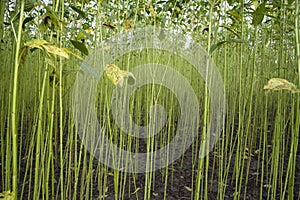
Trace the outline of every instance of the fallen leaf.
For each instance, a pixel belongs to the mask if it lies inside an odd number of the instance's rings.
[[[152,192],[153,196],[157,197],[158,195],[158,193],[153,192],[153,194]]]
[[[186,190],[190,191],[191,192],[192,192],[192,188],[188,187],[189,186],[184,186]]]
[[[14,200],[15,198],[14,192],[9,191],[5,191],[2,193],[0,193],[0,199],[7,200]]]
[[[138,189],[137,187],[135,191],[131,193],[132,195],[138,192],[141,188],[139,186]]]
[[[108,175],[110,176],[114,176],[113,172],[109,172]]]

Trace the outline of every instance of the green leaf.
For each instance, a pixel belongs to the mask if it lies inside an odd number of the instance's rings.
[[[56,30],[61,31],[61,29],[60,22],[58,18],[55,14],[49,13],[48,14],[48,15],[51,19],[54,26],[55,26]]]
[[[79,41],[83,39],[88,39],[92,41],[93,41],[93,37],[90,35],[92,31],[91,32],[92,28],[90,28],[86,30],[84,30],[80,28],[76,29],[80,31],[79,32],[77,36],[76,37],[76,41]]]
[[[233,4],[233,1],[231,0],[227,0],[228,4],[231,5]]]
[[[233,33],[235,35],[240,38],[239,34],[231,28],[227,26],[219,26],[222,27]]]
[[[74,47],[84,54],[87,55],[89,54],[88,50],[85,45],[84,43],[78,41],[72,40],[70,40]]]
[[[253,17],[252,24],[252,25],[256,26],[260,25],[264,18],[265,12],[266,11],[265,2],[261,4],[260,4],[256,10],[252,13],[252,19]]]
[[[24,6],[24,10],[25,12],[29,12],[34,8],[35,4],[31,1],[26,1]]]
[[[83,60],[83,58],[79,55],[75,53],[70,49],[66,48],[62,48],[66,53],[67,51],[67,53],[72,55],[80,60]]]
[[[233,17],[235,19],[240,22],[242,21],[242,17],[239,15],[240,14],[233,10],[226,12]]]
[[[75,6],[71,5],[70,6],[73,10],[79,14],[79,17],[84,18],[86,18],[86,14],[81,10]]]
[[[22,27],[22,29],[24,29],[26,24],[27,23],[33,20],[35,18],[33,17],[26,17],[23,22]]]
[[[209,54],[210,53],[211,54],[219,47],[223,44],[227,42],[228,41],[223,41],[219,42],[217,44],[213,44],[210,48]]]
[[[248,42],[246,40],[236,39],[231,39],[233,40],[228,40],[222,41],[212,45],[209,52],[211,54],[218,48],[222,45],[226,43],[244,43],[248,45]]]
[[[57,30],[60,32],[62,31],[61,29],[61,25],[63,25],[67,24],[67,23],[59,19],[56,14],[49,6],[43,5],[47,12],[46,16],[50,17],[51,21],[56,29]]]

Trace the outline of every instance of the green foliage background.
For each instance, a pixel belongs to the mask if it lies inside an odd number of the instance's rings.
[[[0,6],[0,106],[0,198],[31,199],[103,199],[111,195],[116,199],[171,199],[170,189],[173,185],[173,176],[185,167],[185,158],[161,171],[144,174],[142,184],[138,180],[139,176],[110,169],[90,156],[78,138],[72,117],[71,102],[73,83],[82,61],[103,41],[120,33],[152,25],[178,31],[178,33],[189,35],[206,49],[220,70],[225,84],[227,103],[226,121],[220,140],[210,155],[202,159],[197,158],[198,142],[192,145],[191,177],[187,177],[189,185],[185,185],[183,190],[189,193],[186,198],[195,199],[245,199],[249,196],[258,199],[299,199],[300,176],[297,167],[300,118],[300,104],[299,93],[292,93],[288,90],[265,91],[264,87],[271,78],[280,78],[289,81],[293,87],[300,88],[299,1],[290,0],[256,1],[252,0],[238,1],[225,0],[191,1],[182,0],[170,1],[95,1],[91,0],[71,1],[56,0],[50,1],[20,1],[2,0]],[[110,117],[107,94],[114,87],[109,81],[103,80],[105,86],[99,89],[98,113],[105,117],[108,132],[114,141],[131,149],[130,144],[142,145],[143,141],[139,141],[122,135]],[[143,104],[132,106],[131,113],[148,112],[154,96],[160,93],[156,86],[150,87],[137,92]],[[169,108],[171,117],[166,129],[170,132],[176,130],[177,110],[177,103],[172,94],[165,90],[158,100]],[[185,61],[177,61],[183,65],[179,69],[201,91],[205,91],[203,80],[197,80]],[[205,133],[205,121],[209,108],[207,104],[209,97],[200,93],[199,97],[203,106],[201,130]],[[147,56],[136,63],[128,63],[129,55],[115,62],[123,70],[129,70],[133,66],[148,60]],[[152,139],[143,142],[151,149],[153,144],[164,145],[168,139]],[[163,192],[156,192],[157,177],[162,177]],[[138,115],[137,122],[144,123],[143,115]],[[256,194],[252,194],[250,189],[255,186]],[[167,62],[157,56],[158,61],[162,63]]]

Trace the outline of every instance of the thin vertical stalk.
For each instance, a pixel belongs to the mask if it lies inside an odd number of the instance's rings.
[[[63,194],[65,193],[64,188],[64,166],[63,151],[64,153],[63,144],[63,124],[64,126],[63,117],[63,101],[62,96],[63,98],[62,91],[62,79],[63,81],[62,72],[62,61],[60,58],[59,63],[59,108],[59,134],[60,140],[59,138],[60,143],[59,147],[60,151],[60,192],[61,190],[60,196],[61,200],[64,200],[65,195]],[[57,0],[56,2],[56,6],[55,10],[58,11],[58,8],[60,8],[61,14],[60,18],[63,19],[64,15],[64,1]],[[61,48],[63,39],[61,34],[60,33],[58,38],[57,38],[59,41],[59,48],[60,46]]]
[[[0,4],[0,38],[3,38],[4,34],[4,14],[6,3],[6,1],[1,1]]]
[[[295,20],[295,32],[296,48],[297,61],[298,71],[298,85],[300,88],[300,35],[299,37],[300,32],[299,27],[300,29],[300,18],[299,14],[300,10],[300,4],[299,0],[296,0],[296,10],[295,17],[296,15]]]
[[[201,186],[201,182],[204,175],[203,176],[204,170],[203,171],[204,165],[204,163],[205,159],[203,154],[199,154],[198,165],[198,173],[196,179],[196,187],[195,198],[196,200],[204,198],[200,194]],[[207,118],[209,115],[209,106],[208,101],[209,103],[208,91],[208,87],[205,87],[204,112],[204,120],[202,132],[202,141],[210,141],[209,136],[207,133],[208,132],[207,127],[208,120]],[[208,42],[207,49],[208,53],[211,45],[212,24],[213,9],[215,5],[216,2],[210,2],[209,21]],[[205,172],[206,174],[205,178],[204,199],[208,199],[208,183],[207,185],[208,179],[208,170],[207,168]],[[204,147],[200,147],[200,151],[205,153],[207,152],[206,148],[209,148],[209,142],[205,143]],[[209,163],[209,157],[207,157],[206,162],[206,168],[208,167]],[[207,72],[205,79],[207,82],[208,80],[208,74]],[[209,62],[207,62],[207,67],[209,66]],[[208,70],[205,71],[208,72]]]
[[[25,2],[21,1],[20,15],[19,22],[18,33],[17,40],[17,44],[15,52],[14,69],[14,80],[13,87],[12,106],[12,110],[11,114],[12,120],[12,139],[13,159],[13,178],[12,176],[13,182],[13,186],[14,198],[17,199],[18,183],[18,179],[17,175],[18,171],[18,148],[17,150],[18,143],[17,145],[18,140],[17,135],[18,135],[16,117],[17,105],[16,107],[17,101],[18,80],[19,60],[19,55],[21,43],[22,29],[23,20],[24,6]]]
[[[292,141],[290,155],[289,164],[288,168],[290,173],[289,172],[288,198],[290,199],[294,199],[294,192],[295,168],[297,163],[296,160],[297,158],[298,142],[300,127],[300,112],[299,114],[300,100],[299,101],[300,96],[299,93],[293,96],[293,97],[296,101],[296,103],[292,105],[296,107],[294,116],[295,120],[294,126],[290,129],[292,129]],[[299,23],[300,18],[299,14],[300,10],[300,4],[299,0],[296,0],[296,4],[295,23],[295,35],[296,49],[298,72],[298,85],[300,88],[300,40],[299,36],[300,30],[299,31],[300,21]],[[298,199],[300,198],[298,195]]]
[[[41,144],[41,140],[43,117],[43,113],[44,95],[45,91],[46,83],[48,72],[48,68],[46,67],[44,74],[42,86],[40,96],[40,102],[37,119],[38,123],[37,131],[36,133],[37,137],[36,142],[36,153],[35,151],[36,159],[35,165],[34,180],[34,193],[33,197],[34,199],[38,199],[40,184],[40,158]]]

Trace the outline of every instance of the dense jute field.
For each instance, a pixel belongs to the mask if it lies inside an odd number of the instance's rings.
[[[0,8],[0,199],[123,199],[165,200],[192,199],[300,199],[300,155],[299,151],[300,107],[300,0],[289,0],[258,1],[254,0],[237,1],[225,0],[190,1],[183,0],[161,1],[52,0],[37,1],[1,0]]]

